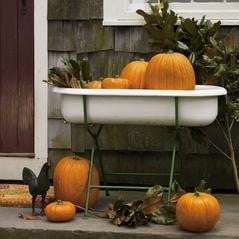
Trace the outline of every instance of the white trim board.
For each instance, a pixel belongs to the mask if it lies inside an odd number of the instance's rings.
[[[198,19],[202,19],[202,16],[206,15],[206,18],[211,20],[214,22],[220,20],[223,25],[239,25],[239,2],[230,2],[225,0],[221,0],[224,2],[193,2],[195,1],[181,3],[179,2],[169,3],[170,8],[176,12],[180,16]],[[130,0],[104,0],[104,4],[103,8],[104,14],[103,21],[103,25],[141,25],[145,24],[144,19],[136,13],[136,10],[139,9],[149,10],[148,4],[143,0],[139,4],[140,0],[136,3],[130,3]]]
[[[47,8],[48,0],[34,0],[34,67],[35,65],[34,74],[34,141],[34,149],[35,157],[31,158],[25,157],[0,157],[0,179],[5,180],[22,180],[22,170],[24,166],[30,167],[34,172],[38,173],[43,163],[47,161],[47,154],[48,149],[47,140],[47,99],[48,93],[47,88],[47,84],[42,82],[43,80],[47,80],[48,65],[47,64],[48,60],[47,39]]]

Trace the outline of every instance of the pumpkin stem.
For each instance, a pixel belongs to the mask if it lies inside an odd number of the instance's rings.
[[[204,180],[201,180],[199,184],[195,189],[195,191],[209,193],[210,194],[211,193],[211,189],[210,188],[206,188],[206,183],[208,183]]]
[[[200,196],[200,192],[196,190],[195,189],[194,195],[195,197],[199,197]]]
[[[168,53],[174,53],[174,51],[172,50],[168,50],[167,54]]]
[[[62,205],[63,204],[62,200],[58,199],[56,202],[57,205]]]
[[[82,159],[76,154],[73,156],[73,159],[78,160]]]

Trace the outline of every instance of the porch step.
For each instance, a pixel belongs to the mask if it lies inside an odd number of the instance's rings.
[[[220,219],[214,229],[206,233],[191,233],[183,231],[177,225],[163,226],[164,225],[149,224],[145,226],[140,226],[135,228],[121,227],[114,226],[109,220],[91,216],[84,218],[83,213],[78,213],[75,219],[71,222],[59,223],[54,223],[48,222],[44,216],[39,220],[24,220],[18,217],[18,214],[22,212],[28,213],[32,212],[30,208],[0,207],[0,238],[9,239],[40,239],[44,238],[49,239],[55,238],[68,239],[127,239],[159,239],[163,238],[178,239],[204,238],[209,239],[232,239],[239,238],[239,231],[238,227],[239,223],[239,195],[235,194],[234,195],[222,194],[216,196],[220,202],[222,207],[222,211]],[[102,195],[97,206],[97,209],[102,209],[107,207],[108,202],[113,202],[117,197],[117,193],[111,191],[111,196],[107,197]],[[134,192],[126,192],[127,197],[138,199],[139,194]]]

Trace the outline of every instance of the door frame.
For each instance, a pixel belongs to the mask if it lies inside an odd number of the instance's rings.
[[[31,168],[34,172],[38,173],[43,163],[47,161],[48,154],[47,131],[47,103],[48,89],[47,84],[42,81],[47,80],[48,74],[48,60],[47,37],[47,30],[48,26],[47,15],[47,10],[48,0],[34,0],[34,157],[15,157],[10,155],[6,157],[0,157],[0,180],[22,180],[22,170],[24,166]]]

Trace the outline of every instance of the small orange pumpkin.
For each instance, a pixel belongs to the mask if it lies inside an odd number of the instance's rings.
[[[115,78],[109,77],[104,79],[103,78],[102,84],[102,88],[107,89],[129,89],[129,83],[128,79],[124,78],[117,77]]]
[[[137,61],[133,61],[127,64],[122,70],[120,76],[121,78],[125,78],[129,80],[129,88],[134,89],[144,89],[145,87],[145,74],[148,64],[148,62],[147,62],[142,59],[142,60]]]
[[[85,206],[87,187],[89,167],[89,160],[80,157],[74,156],[68,156],[61,159],[57,164],[54,171],[53,180],[54,189],[56,198],[65,201],[69,201],[76,205],[83,207]],[[94,189],[91,189],[90,194],[89,207],[93,207],[98,198],[99,194],[99,189],[98,188]],[[98,170],[94,165],[92,176],[92,185],[99,185],[99,174]]]
[[[217,222],[219,218],[220,214],[220,205],[215,197],[207,193],[199,192],[193,193],[187,193],[180,197],[176,205],[176,216],[179,226],[183,229],[188,231],[197,232],[203,232],[211,230]]]
[[[191,63],[186,56],[180,53],[164,53],[158,54],[151,58],[148,64],[145,75],[145,87],[148,89],[157,89],[178,90],[191,90],[195,89],[195,73],[193,67]]]
[[[76,209],[74,205],[71,202],[58,200],[55,202],[53,202],[47,205],[44,210],[46,216],[49,221],[58,222],[71,221],[69,220],[73,219],[76,213]]]
[[[94,81],[90,81],[87,85],[87,88],[90,89],[98,89],[102,88],[102,81],[98,80],[92,80]]]

